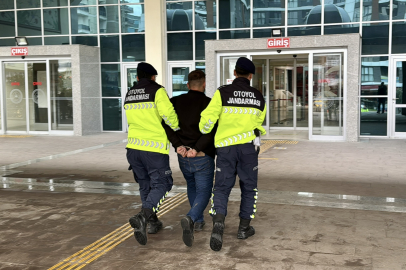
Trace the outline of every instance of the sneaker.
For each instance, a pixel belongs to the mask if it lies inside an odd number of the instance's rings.
[[[196,222],[194,228],[195,231],[202,231],[205,224],[205,222],[203,221],[201,222]]]
[[[249,226],[245,228],[241,227],[239,227],[238,230],[237,238],[240,239],[247,239],[249,237],[254,235],[255,233],[255,229],[251,226]]]
[[[193,245],[194,237],[193,232],[194,234],[194,223],[190,217],[191,216],[187,216],[181,219],[181,224],[183,231],[183,235],[182,239],[186,246],[190,247]]]
[[[213,251],[220,251],[222,247],[223,240],[222,238],[224,230],[224,221],[220,221],[218,222],[214,222],[213,227],[213,228],[210,240],[210,246]]]
[[[146,218],[143,212],[141,210],[141,212],[130,218],[129,221],[130,225],[135,229],[134,231],[134,235],[138,243],[142,245],[146,245],[147,241],[146,227],[147,225]]]

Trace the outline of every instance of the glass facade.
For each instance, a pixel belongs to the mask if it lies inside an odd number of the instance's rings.
[[[406,54],[406,2],[401,0],[213,0],[166,0],[166,36],[167,62],[182,61],[205,71],[205,40],[235,39],[271,37],[272,29],[280,29],[283,36],[328,35],[333,34],[360,33],[362,37],[361,79],[362,83],[360,91],[365,106],[372,106],[370,102],[376,94],[377,88],[381,82],[388,83],[388,60],[391,55]],[[27,36],[29,45],[59,45],[80,44],[100,47],[101,56],[102,96],[103,112],[115,113],[115,117],[105,116],[110,120],[103,121],[105,130],[121,130],[121,124],[113,125],[111,121],[121,115],[121,110],[111,108],[122,103],[121,97],[125,89],[120,86],[121,65],[125,63],[145,61],[145,17],[144,0],[0,0],[0,46],[15,46],[14,36]]]
[[[168,61],[190,60],[196,62],[204,59],[204,40],[217,39],[233,39],[271,37],[271,29],[280,29],[283,36],[327,35],[334,34],[361,33],[362,37],[362,55],[385,55],[406,53],[406,46],[402,46],[406,40],[406,3],[402,0],[274,0],[217,0],[197,1],[166,0],[168,47]],[[176,44],[177,39],[182,38],[182,44]],[[198,33],[209,29],[209,33]]]
[[[29,45],[58,45],[81,44],[91,46],[100,46],[101,70],[102,85],[101,90],[102,96],[103,130],[122,131],[121,116],[121,110],[117,107],[121,102],[120,72],[122,63],[145,61],[145,24],[143,0],[15,0],[0,0],[0,46],[15,46],[14,36],[26,36],[28,41]],[[73,130],[66,125],[72,125],[72,101],[57,95],[52,108],[57,108],[57,113],[64,112],[62,116],[52,116],[52,130]],[[216,19],[212,12],[216,4],[212,2],[212,8],[207,7],[213,16],[208,17],[204,9],[206,3],[190,2],[190,4],[196,4],[196,13],[204,19],[200,25],[201,29],[212,29],[216,27],[215,23]],[[51,75],[58,72],[58,66],[66,63],[51,63]],[[204,52],[199,52],[200,59],[204,59]],[[64,89],[70,88],[64,80]],[[115,119],[120,119],[118,123],[114,123]],[[198,41],[200,48],[202,42]],[[58,84],[55,88],[62,87]]]
[[[388,99],[388,94],[377,97],[378,89],[382,82],[387,88],[388,82],[389,56],[406,54],[406,2],[401,0],[250,0],[184,1],[166,0],[167,10],[167,19],[173,25],[182,24],[182,29],[168,28],[168,61],[176,61],[180,60],[189,62],[198,68],[198,64],[204,66],[204,40],[215,39],[235,39],[272,37],[272,29],[280,29],[285,37],[313,35],[322,35],[360,33],[362,37],[361,59],[360,122],[360,135],[373,136],[387,136],[388,119],[386,114]],[[325,99],[322,103],[333,105],[321,108],[328,127],[327,131],[320,131],[318,126],[313,127],[321,134],[332,131],[336,135],[342,134],[343,123],[339,121],[342,117],[342,110],[336,110],[343,107],[342,100],[333,101]],[[190,19],[190,25],[170,15],[177,11],[195,15],[195,20]],[[197,19],[203,14],[202,20],[211,26],[210,33],[200,32],[208,28],[198,28]],[[181,47],[176,45],[176,35],[185,35]],[[397,119],[402,118],[398,115],[406,109],[398,108],[396,114]],[[342,91],[329,86],[338,93]],[[378,103],[381,110],[378,115]],[[321,89],[326,86],[317,86]]]
[[[73,112],[72,89],[72,75],[71,60],[50,60],[51,94],[51,130],[73,130]]]

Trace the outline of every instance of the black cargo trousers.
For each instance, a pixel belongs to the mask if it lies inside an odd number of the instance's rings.
[[[252,143],[245,143],[247,144],[235,145],[218,148],[216,150],[217,157],[216,164],[216,169],[215,182],[212,194],[210,215],[220,214],[227,215],[227,206],[230,193],[235,184],[237,174],[240,178],[239,182],[241,191],[240,218],[245,219],[251,219],[255,217],[258,194],[257,184],[258,180],[258,153]]]
[[[152,209],[156,213],[158,213],[159,209],[168,193],[172,189],[173,183],[172,172],[169,165],[169,155],[158,153],[131,149],[127,149],[127,159],[134,174],[135,181],[139,184],[139,190],[142,203],[142,208]]]

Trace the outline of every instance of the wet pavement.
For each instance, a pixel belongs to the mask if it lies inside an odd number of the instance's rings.
[[[276,137],[264,142],[259,169],[259,199],[257,216],[252,223],[256,230],[256,235],[246,240],[236,239],[240,194],[237,186],[231,193],[223,249],[214,253],[209,246],[211,223],[206,211],[206,228],[196,234],[193,248],[186,247],[181,240],[180,220],[188,210],[185,182],[177,164],[176,155],[171,151],[171,164],[175,185],[162,209],[163,231],[149,237],[147,246],[138,246],[127,223],[128,218],[139,211],[140,203],[138,188],[127,168],[125,153],[125,133],[105,133],[99,135],[79,137],[0,137],[0,269],[48,269],[60,263],[55,269],[180,269],[192,267],[198,269],[406,269],[406,215],[406,181],[404,163],[406,142],[402,140],[367,140],[357,143],[333,143],[286,140]]]

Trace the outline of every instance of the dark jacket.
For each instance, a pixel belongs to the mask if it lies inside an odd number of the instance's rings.
[[[385,85],[381,85],[378,87],[378,91],[377,95],[387,95],[387,87]]]
[[[198,152],[203,151],[205,154],[214,158],[215,154],[214,137],[217,130],[214,130],[208,134],[202,135],[199,130],[200,114],[208,105],[210,103],[211,99],[201,92],[191,90],[187,93],[170,99],[178,116],[180,130],[174,132],[171,128],[164,124],[163,125],[169,139],[175,149],[180,146],[188,146],[194,149]]]

